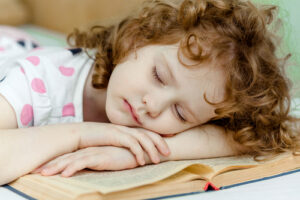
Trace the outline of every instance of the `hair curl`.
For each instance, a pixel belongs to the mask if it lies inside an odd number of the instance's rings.
[[[293,124],[299,120],[289,115],[290,105],[290,90],[291,84],[285,74],[284,69],[290,54],[281,58],[277,56],[277,47],[280,41],[274,33],[278,30],[278,26],[274,26],[270,31],[271,24],[276,16],[277,6],[263,6],[257,7],[248,1],[238,0],[187,0],[175,2],[154,0],[155,1],[147,1],[146,5],[138,16],[131,16],[110,27],[94,26],[88,32],[76,30],[67,37],[74,40],[75,46],[80,47],[97,49],[95,57],[95,67],[92,79],[92,85],[96,88],[106,88],[113,68],[129,54],[144,46],[152,44],[171,44],[180,43],[179,51],[188,58],[198,62],[220,60],[227,76],[226,91],[226,99],[220,103],[213,103],[205,98],[207,102],[216,106],[215,112],[217,116],[209,122],[220,125],[226,129],[234,141],[246,148],[248,152],[256,156],[267,155],[275,155],[281,152],[292,150],[294,152],[299,152],[299,131]]]

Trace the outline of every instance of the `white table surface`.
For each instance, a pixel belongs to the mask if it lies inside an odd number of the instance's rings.
[[[165,198],[161,198],[164,200],[197,200],[201,199],[210,200],[220,199],[225,200],[259,200],[296,200],[300,200],[300,170],[298,172],[274,178],[262,181],[246,184],[218,191],[214,191],[183,196],[177,197]],[[24,200],[26,199],[5,188],[0,187],[0,200]]]

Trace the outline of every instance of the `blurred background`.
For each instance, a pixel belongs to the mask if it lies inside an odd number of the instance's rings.
[[[2,24],[19,25],[28,23],[55,30],[64,33],[68,33],[73,30],[74,27],[79,27],[98,22],[107,24],[116,21],[130,13],[144,1],[141,0],[0,0],[0,23]]]
[[[82,29],[89,27],[95,24],[107,25],[116,22],[140,8],[144,0],[0,0],[0,25],[9,25],[16,26],[24,30],[37,39],[43,45],[57,45],[66,46],[65,37],[69,33],[76,27]],[[300,9],[300,0],[251,0],[257,3],[278,5],[280,7],[279,12],[279,16],[283,22],[283,28],[281,34],[283,38],[283,52],[291,52],[292,56],[288,73],[293,81],[295,86],[300,85],[300,69],[299,65],[300,61],[300,41],[298,37],[300,34],[300,12],[297,11]],[[298,93],[300,94],[300,89]]]

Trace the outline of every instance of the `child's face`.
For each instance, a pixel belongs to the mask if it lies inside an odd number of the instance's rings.
[[[116,66],[110,78],[107,90],[106,109],[106,113],[111,123],[134,127],[141,127],[162,134],[169,134],[181,132],[185,130],[204,123],[208,121],[215,116],[215,107],[207,103],[204,98],[204,92],[209,102],[220,102],[224,97],[225,77],[224,73],[221,69],[210,64],[202,64],[192,69],[184,66],[180,63],[177,57],[178,45],[149,45],[132,54],[121,63]],[[155,79],[153,75],[153,70],[156,66],[158,76],[164,82],[162,83]],[[133,117],[126,101],[128,102],[138,117],[138,121]],[[184,119],[188,122],[182,122],[178,116],[177,111]],[[185,58],[184,63],[188,63]]]

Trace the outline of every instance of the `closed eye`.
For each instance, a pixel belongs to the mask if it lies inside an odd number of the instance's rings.
[[[160,77],[159,76],[157,72],[156,66],[154,66],[152,70],[152,74],[155,79],[156,80],[161,83],[164,84]]]
[[[154,66],[152,70],[152,74],[155,79],[156,80],[162,84],[164,84],[159,75],[157,72],[156,66]],[[175,111],[177,116],[180,121],[185,122],[187,121],[180,113],[178,110],[176,104],[175,107]]]
[[[182,122],[186,122],[187,120],[182,116],[178,110],[176,104],[175,107],[176,113],[178,117]]]

